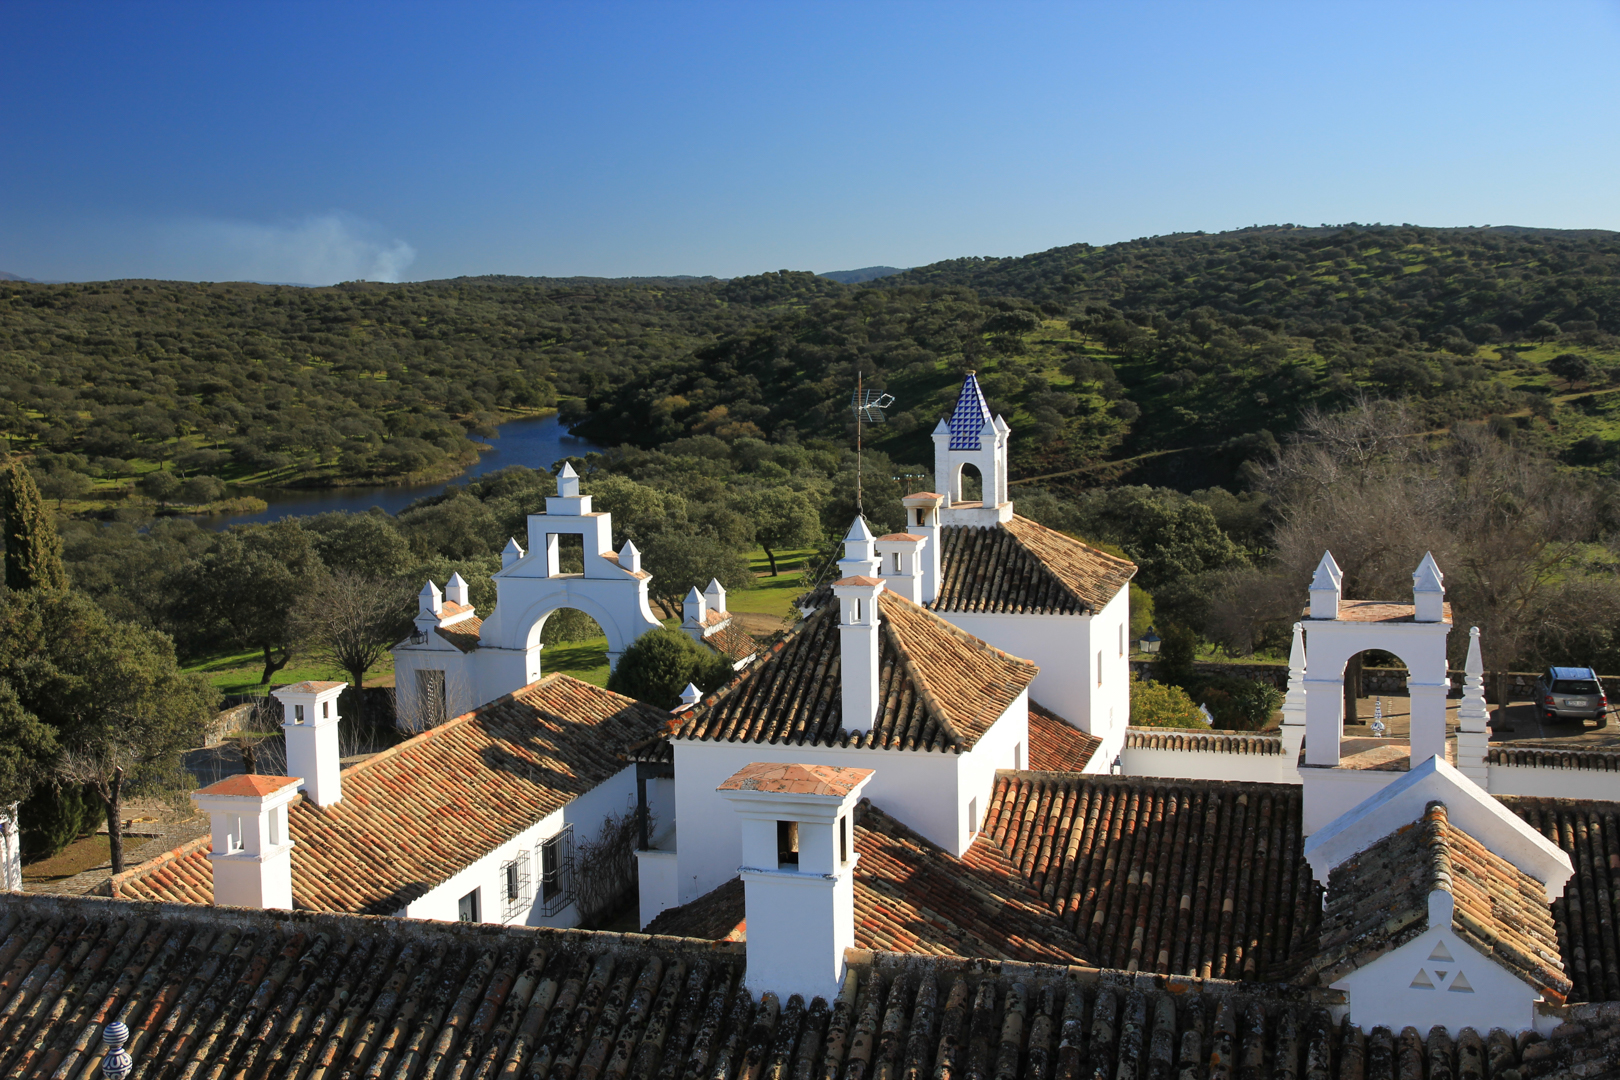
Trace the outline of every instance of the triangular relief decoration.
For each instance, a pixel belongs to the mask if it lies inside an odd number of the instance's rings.
[[[1463,973],[1459,971],[1447,990],[1454,992],[1462,992],[1473,993],[1474,989],[1466,979]]]
[[[1453,961],[1454,958],[1447,948],[1443,940],[1436,942],[1435,946],[1428,958],[1431,961]]]
[[[1434,989],[1435,985],[1424,970],[1420,968],[1410,985],[1411,988],[1429,989]]]

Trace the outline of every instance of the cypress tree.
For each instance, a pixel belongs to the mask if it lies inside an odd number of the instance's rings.
[[[0,498],[4,508],[5,585],[14,590],[37,588],[52,590],[66,589],[67,583],[62,558],[62,544],[52,516],[46,508],[39,491],[27,469],[13,460],[0,473]]]

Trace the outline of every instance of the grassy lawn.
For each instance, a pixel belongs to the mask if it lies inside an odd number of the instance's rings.
[[[203,673],[224,694],[258,693],[270,689],[260,683],[263,669],[262,654],[256,650],[216,655],[184,666],[185,671]],[[272,676],[271,687],[311,680],[349,681],[347,673],[318,661],[296,659]],[[367,673],[366,681],[370,685],[380,677],[392,677],[393,657],[386,653],[382,660]]]
[[[792,601],[806,590],[808,584],[804,577],[809,559],[816,554],[814,548],[777,553],[777,563],[780,574],[776,577],[770,576],[769,563],[761,549],[750,553],[750,565],[756,576],[755,587],[747,590],[735,590],[728,593],[727,605],[734,612],[755,612],[785,618],[792,613]]]
[[[21,872],[26,881],[43,882],[62,880],[108,862],[110,855],[109,838],[103,833],[80,838],[56,855],[49,858],[25,864]],[[131,847],[126,840],[126,851]],[[146,842],[138,839],[137,844]]]

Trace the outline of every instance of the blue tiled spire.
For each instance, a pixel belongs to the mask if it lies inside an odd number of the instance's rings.
[[[977,382],[975,373],[969,372],[964,380],[958,402],[948,422],[951,437],[949,444],[949,450],[977,450],[981,448],[980,435],[983,425],[991,419],[991,414]]]

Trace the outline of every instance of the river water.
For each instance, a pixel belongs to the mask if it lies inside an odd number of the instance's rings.
[[[555,413],[547,417],[512,420],[497,427],[492,450],[486,451],[475,465],[450,481],[430,484],[331,488],[327,489],[241,488],[240,494],[258,496],[269,504],[266,510],[255,513],[216,516],[197,520],[208,528],[221,529],[230,525],[269,522],[288,516],[303,516],[334,511],[363,512],[375,506],[394,514],[421,498],[441,493],[450,483],[461,483],[515,464],[546,471],[559,459],[604,449],[596,443],[570,435]]]

